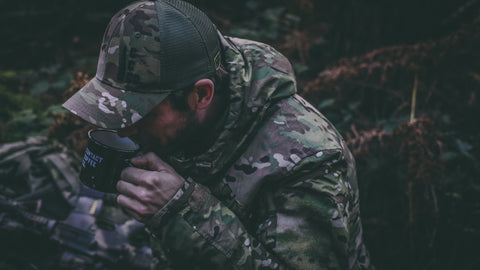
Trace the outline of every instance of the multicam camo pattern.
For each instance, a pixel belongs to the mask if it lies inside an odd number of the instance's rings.
[[[154,2],[143,1],[131,4],[115,14],[106,30],[104,35],[99,58],[96,77],[112,86],[121,89],[126,89],[144,92],[156,84],[158,85],[160,64],[158,57],[155,57],[151,54],[158,53],[160,46],[159,25],[156,8]]]
[[[217,31],[206,15],[186,2],[177,0],[160,0],[156,1],[141,1],[128,5],[113,16],[106,30],[102,41],[96,76],[64,104],[64,107],[85,120],[98,126],[106,128],[122,128],[133,124],[144,116],[167,96],[172,91],[182,89],[193,84],[197,80],[214,74],[220,59]],[[197,21],[202,24],[202,28],[191,25]],[[165,20],[173,20],[167,23],[161,24]]]
[[[105,128],[123,128],[136,122],[144,116],[154,107],[164,99],[169,94],[150,94],[146,93],[138,94],[133,94],[130,92],[117,89],[101,83],[97,78],[94,78],[81,90],[62,105],[76,115],[93,124]],[[102,113],[91,113],[99,111]],[[128,106],[126,101],[128,99]]]
[[[64,147],[58,143],[54,142],[48,142],[46,138],[42,137],[32,137],[25,141],[4,144],[0,146],[0,186],[7,188],[10,182],[11,187],[16,187],[24,185],[28,187],[20,190],[24,192],[33,193],[52,183],[61,191],[63,199],[72,208],[76,201],[75,195],[79,193],[80,189],[80,183],[78,179],[80,160],[76,155],[69,155]],[[11,194],[0,191],[0,195],[6,195],[11,198],[19,197],[24,194],[17,192],[12,188]]]
[[[36,216],[40,217],[40,221],[46,217],[56,222],[56,227],[42,230],[43,221],[36,224],[34,218],[22,225],[23,219],[18,219],[18,215],[9,215],[0,208],[0,233],[33,230],[37,236],[32,239],[28,239],[29,234],[22,234],[22,244],[14,243],[2,238],[0,245],[4,248],[8,246],[19,246],[29,250],[29,246],[44,246],[34,241],[45,241],[44,245],[48,246],[46,240],[57,243],[62,247],[46,251],[38,251],[32,255],[22,251],[17,254],[22,260],[1,257],[0,264],[7,269],[137,269],[150,269],[154,267],[164,267],[163,261],[152,256],[152,251],[149,245],[149,236],[145,231],[143,225],[126,214],[112,199],[100,192],[88,194],[78,179],[78,175],[81,159],[60,144],[42,137],[34,137],[25,141],[0,145],[0,200],[7,200]],[[47,257],[40,260],[38,254]]]
[[[156,93],[154,85],[158,87],[159,69],[158,57],[153,57],[152,53],[158,50],[159,30],[158,21],[154,2],[145,1],[132,4],[119,11],[112,19],[104,34],[99,57],[96,76],[77,93],[63,104],[65,108],[89,122],[105,128],[121,128],[132,124],[139,120],[166,97],[169,93]],[[139,92],[124,91],[134,89]],[[138,33],[138,38],[133,37]]]
[[[369,257],[362,240],[362,229],[359,213],[359,198],[354,161],[342,138],[328,120],[307,102],[295,93],[295,83],[291,66],[284,57],[267,45],[240,39],[226,38],[222,40],[225,47],[227,67],[230,72],[231,106],[218,141],[205,153],[192,159],[180,155],[171,157],[169,161],[176,170],[194,180],[196,187],[187,203],[177,212],[173,206],[170,215],[157,215],[146,225],[165,249],[174,266],[183,269],[370,269]]]

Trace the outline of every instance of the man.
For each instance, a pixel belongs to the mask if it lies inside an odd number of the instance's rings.
[[[119,204],[136,219],[145,223],[157,246],[162,248],[175,269],[369,269],[369,257],[362,240],[357,184],[353,158],[337,131],[316,109],[296,94],[295,78],[290,64],[286,58],[267,45],[247,40],[222,36],[204,13],[189,4],[178,0],[136,2],[123,9],[112,18],[103,38],[96,77],[64,104],[65,108],[89,122],[104,128],[117,129],[121,136],[128,136],[137,141],[148,153],[131,160],[134,166],[123,170],[117,186]]]

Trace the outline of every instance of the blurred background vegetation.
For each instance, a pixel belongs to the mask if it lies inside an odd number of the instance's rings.
[[[480,269],[480,259],[477,246],[480,239],[480,110],[479,102],[480,76],[480,0],[406,0],[402,1],[356,0],[252,0],[246,1],[190,0],[208,14],[224,34],[253,39],[271,44],[290,59],[297,74],[299,91],[333,122],[349,144],[357,160],[365,237],[374,264],[380,269]],[[61,141],[80,152],[84,149],[85,124],[65,112],[59,105],[94,75],[101,38],[111,16],[130,1],[122,0],[48,0],[0,1],[0,143],[18,140],[37,135],[45,135]]]

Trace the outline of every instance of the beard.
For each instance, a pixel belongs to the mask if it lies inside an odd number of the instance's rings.
[[[174,138],[170,138],[166,144],[159,143],[159,140],[152,137],[148,141],[141,144],[144,151],[151,151],[163,158],[180,153],[184,153],[189,155],[198,151],[202,144],[199,134],[204,134],[205,128],[202,127],[201,123],[197,120],[193,111],[188,111],[179,119],[180,127]]]

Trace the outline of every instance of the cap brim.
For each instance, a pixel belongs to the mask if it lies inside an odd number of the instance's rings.
[[[74,114],[93,124],[104,128],[117,129],[126,127],[133,124],[142,118],[169,95],[169,92],[161,93],[145,93],[129,91],[115,88],[95,78],[90,81],[62,105],[67,109]]]

